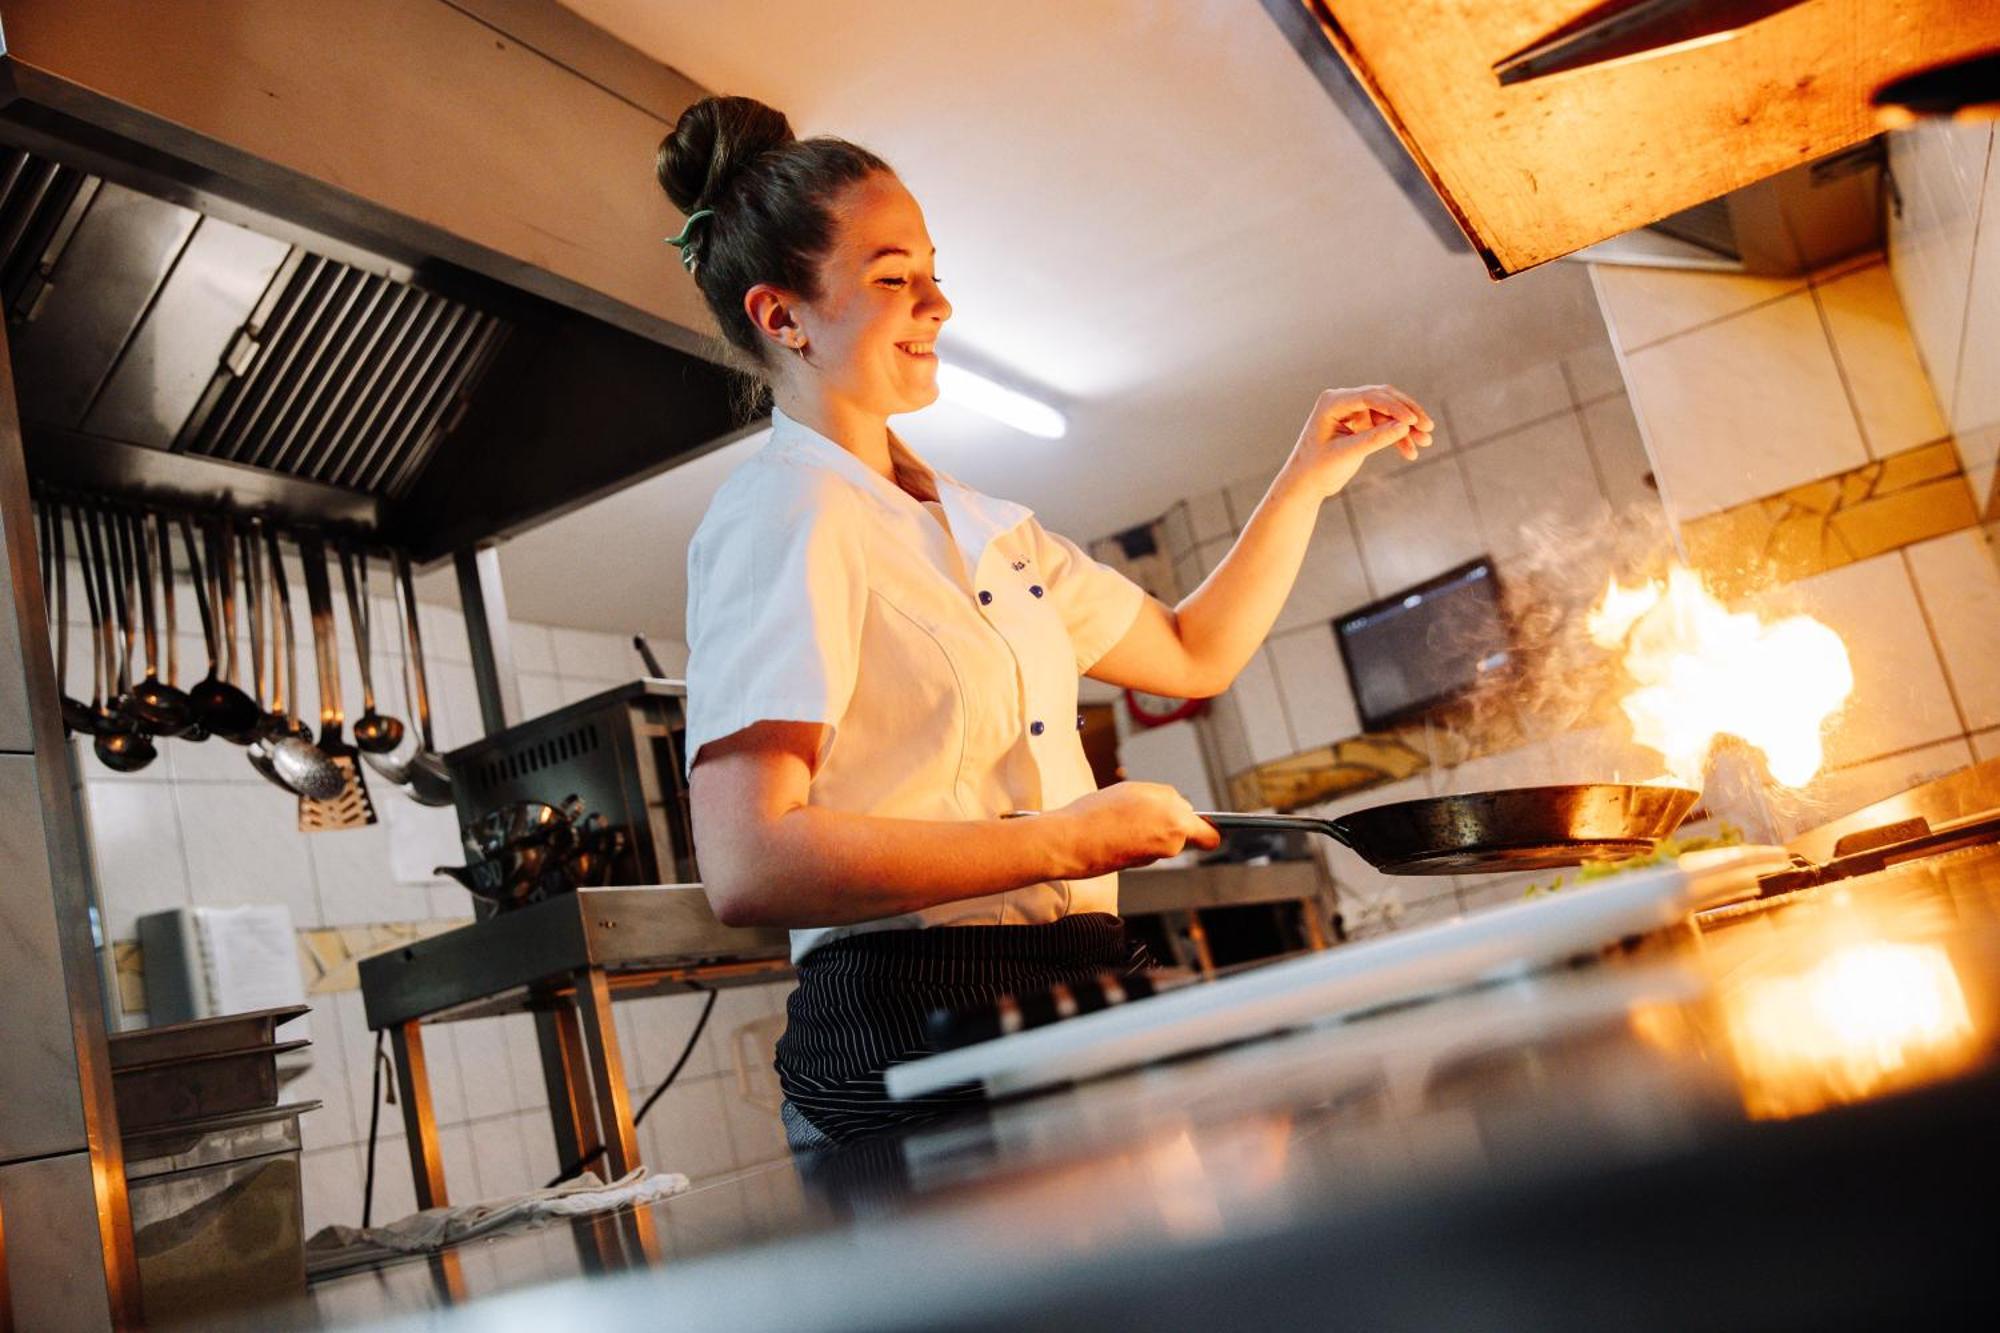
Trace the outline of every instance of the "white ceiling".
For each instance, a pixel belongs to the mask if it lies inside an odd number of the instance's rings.
[[[954,312],[940,344],[1004,369],[1068,409],[1072,429],[1064,441],[1034,440],[941,403],[893,424],[944,471],[1033,507],[1050,528],[1087,540],[1157,516],[1177,498],[1278,467],[1319,389],[1388,379],[1433,402],[1457,387],[1602,341],[1603,329],[1581,266],[1556,264],[1493,285],[1472,255],[1445,251],[1355,135],[1256,0],[1022,0],[1002,5],[906,0],[768,0],[754,5],[698,0],[562,0],[569,9],[714,91],[755,96],[785,110],[799,134],[832,133],[862,143],[892,163],[924,208]],[[720,479],[762,440],[761,433],[513,541],[501,553],[510,611],[519,619],[681,638],[685,545]]]

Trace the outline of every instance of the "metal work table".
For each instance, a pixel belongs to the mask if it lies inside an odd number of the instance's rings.
[[[1961,1323],[1990,1288],[1986,1196],[1997,1165],[1991,1118],[2000,1100],[2000,845],[1903,866],[1842,888],[1720,910],[1595,964],[1506,982],[987,1107],[908,1134],[728,1175],[626,1218],[650,1217],[651,1245],[610,1263],[582,1260],[564,1232],[504,1236],[459,1247],[453,1285],[419,1262],[322,1282],[296,1322],[335,1327],[400,1317],[427,1328],[566,1323],[882,1329],[1072,1326],[1653,1328]],[[1811,1001],[1874,1018],[1856,1028],[1772,1021]],[[1812,1001],[1812,982],[1832,975],[1842,995]]]
[[[449,1203],[424,1054],[422,1025],[517,1012],[535,1014],[559,1161],[576,1162],[602,1148],[611,1176],[622,1176],[641,1162],[611,1006],[614,1000],[775,980],[790,974],[788,932],[727,927],[716,921],[698,884],[583,889],[484,920],[361,961],[359,975],[368,1026],[390,1035],[418,1204],[421,1209]]]
[[[423,1048],[422,1025],[526,1011],[535,1014],[559,1162],[577,1162],[602,1147],[611,1173],[621,1175],[641,1162],[610,1004],[622,999],[775,980],[790,975],[788,932],[727,927],[716,921],[698,884],[586,889],[483,920],[362,961],[358,969],[368,1026],[390,1035],[418,1207],[449,1203]],[[1317,859],[1263,864],[1212,864],[1129,872],[1121,877],[1121,909],[1128,915],[1164,915],[1188,937],[1200,971],[1211,967],[1197,912],[1203,908],[1298,902],[1312,947],[1327,944],[1319,913],[1327,882]]]

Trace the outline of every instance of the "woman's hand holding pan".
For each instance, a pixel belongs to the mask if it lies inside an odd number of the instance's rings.
[[[1214,827],[1197,816],[1186,799],[1172,787],[1157,783],[1128,781],[1099,790],[1040,817],[1060,830],[1061,846],[1074,860],[1064,868],[1063,878],[1086,878],[1142,865],[1177,854],[1189,845],[1207,849],[1219,846],[1222,837]]]

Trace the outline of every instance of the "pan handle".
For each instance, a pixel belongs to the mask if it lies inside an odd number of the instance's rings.
[[[1224,812],[1196,812],[1197,817],[1208,822],[1220,830],[1239,829],[1266,829],[1318,833],[1330,837],[1345,846],[1352,846],[1348,830],[1337,821],[1305,816]]]
[[[1344,846],[1352,847],[1350,835],[1346,828],[1337,821],[1304,816],[1269,814],[1250,814],[1230,812],[1195,812],[1197,817],[1208,822],[1219,830],[1238,829],[1268,829],[1317,833],[1330,837]],[[1030,816],[1038,812],[1017,810],[1003,813],[1001,818],[1010,819]]]

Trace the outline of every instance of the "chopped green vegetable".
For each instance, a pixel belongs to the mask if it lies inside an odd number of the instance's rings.
[[[1628,871],[1663,864],[1687,853],[1742,844],[1745,840],[1741,828],[1724,822],[1714,836],[1663,839],[1652,852],[1621,860],[1584,863],[1575,870],[1578,883],[1605,878]],[[1532,898],[1558,891],[1564,884],[1565,876],[1560,875],[1548,883],[1535,882],[1527,886],[1523,897]]]

